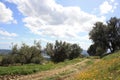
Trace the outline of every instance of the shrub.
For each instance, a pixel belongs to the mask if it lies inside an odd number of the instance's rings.
[[[39,57],[35,57],[31,60],[31,64],[32,63],[40,64],[41,62],[41,58]]]
[[[71,44],[66,42],[58,41],[56,39],[55,45],[51,44],[53,43],[48,43],[46,46],[46,50],[47,54],[51,57],[51,60],[56,63],[57,62],[62,62],[66,59],[73,59],[79,57],[81,52],[82,52],[82,50],[79,45],[75,44]]]
[[[11,53],[5,56],[2,60],[1,64],[4,65],[9,65],[10,64],[11,65],[19,63],[24,64],[34,63],[38,64],[41,63],[42,59],[41,52],[41,48],[40,43],[35,41],[33,46],[29,46],[24,43],[22,45],[19,49],[17,46],[18,45],[14,45],[13,44]]]
[[[4,57],[3,58],[1,62],[1,65],[5,65],[14,64],[15,63],[14,58],[15,60],[14,56],[8,55]]]

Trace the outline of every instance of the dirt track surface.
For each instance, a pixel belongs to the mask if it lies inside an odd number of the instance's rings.
[[[86,62],[90,60],[91,59],[86,59],[82,61],[77,63],[68,65],[63,67],[50,70],[46,71],[43,71],[33,74],[22,76],[17,76],[16,78],[12,78],[6,79],[5,78],[1,79],[0,80],[48,80],[50,77],[51,79],[49,80],[53,80],[52,78],[54,78],[54,79],[55,80],[69,80],[73,79],[73,75],[81,71],[82,71],[87,68],[86,63]],[[60,76],[58,77],[55,76]],[[55,78],[53,77],[57,77]]]
[[[48,71],[44,71],[37,73],[25,76],[20,77],[16,79],[13,80],[43,80],[47,78],[61,74],[69,71],[72,72],[73,72],[73,73],[67,74],[66,75],[68,76],[63,75],[62,77],[61,75],[61,79],[59,77],[59,80],[63,80],[64,79],[71,76],[69,75],[74,73],[78,71],[77,68],[79,66],[84,66],[85,65],[85,61],[86,62],[90,59],[86,59],[82,61],[75,64],[65,66],[61,68],[57,69],[50,70]]]

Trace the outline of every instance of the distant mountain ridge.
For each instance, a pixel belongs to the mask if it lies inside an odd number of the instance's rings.
[[[7,49],[0,49],[0,54],[7,54],[11,52],[11,50]]]
[[[83,50],[81,54],[88,56],[89,56],[89,53],[88,55],[87,50]]]

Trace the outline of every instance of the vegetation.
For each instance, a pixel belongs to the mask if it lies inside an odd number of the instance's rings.
[[[74,75],[76,80],[120,80],[120,75],[119,77],[120,71],[120,51],[117,51],[119,52],[115,52],[114,54],[111,54],[103,58],[98,62],[91,65],[91,67],[87,67],[89,68],[85,70],[76,75]]]
[[[83,51],[82,50],[79,45],[75,44],[72,44],[60,41],[60,42],[56,40],[55,45],[51,44],[53,43],[48,43],[46,46],[46,50],[48,55],[50,56],[52,61],[55,62],[60,62],[65,60],[66,59],[70,59],[70,60],[78,57],[82,54],[79,54]]]
[[[93,43],[89,48],[88,51],[89,55],[101,56],[105,53],[106,53],[108,49],[112,52],[111,53],[115,52],[115,51],[120,49],[120,19],[115,17],[112,18],[108,21],[106,25],[101,22],[96,22],[93,28],[90,32],[89,35],[90,35],[90,39],[92,39]]]
[[[1,63],[3,55],[0,55],[0,63]]]
[[[74,64],[83,60],[84,59],[76,58],[78,59],[68,60],[67,60],[63,62],[61,62],[57,64],[55,64],[52,62],[51,61],[46,63],[47,64],[42,65],[36,64],[27,64],[14,66],[4,67],[5,66],[0,66],[0,75],[19,75],[17,74],[21,75],[25,75],[34,73],[42,71],[51,70],[52,69],[59,68],[63,67],[67,65]]]
[[[35,41],[33,46],[29,46],[24,43],[22,45],[19,49],[17,46],[18,45],[13,45],[11,53],[7,55],[4,57],[3,58],[1,62],[2,65],[6,65],[13,64],[11,65],[19,63],[24,64],[34,63],[38,64],[41,63],[42,59],[43,59],[41,55],[41,48],[40,43]]]

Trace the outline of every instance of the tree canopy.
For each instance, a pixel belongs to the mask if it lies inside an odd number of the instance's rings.
[[[34,63],[38,64],[42,62],[43,57],[41,55],[41,47],[40,42],[38,42],[34,41],[34,45],[30,46],[26,45],[28,44],[23,43],[19,49],[17,45],[17,44],[12,46],[12,50],[10,54],[9,54],[3,58],[2,62],[3,66],[5,64],[14,64],[18,63],[25,64]]]
[[[89,47],[88,51],[89,55],[95,55],[100,56],[104,54],[108,49],[112,52],[113,52],[120,49],[120,19],[115,17],[113,17],[105,24],[104,24],[101,22],[97,22],[95,23],[93,28],[90,32],[89,34],[90,38],[93,42],[93,44]]]
[[[56,40],[55,44],[54,45],[51,43],[47,43],[46,47],[46,51],[49,56],[50,56],[52,61],[56,62],[60,62],[65,60],[66,59],[73,59],[78,57],[82,54],[80,54],[82,51],[81,47],[77,44],[71,44],[69,43]]]

